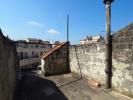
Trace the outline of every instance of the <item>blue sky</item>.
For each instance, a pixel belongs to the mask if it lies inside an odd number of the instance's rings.
[[[15,39],[15,40],[19,39],[32,38],[39,38],[45,40],[50,40],[54,41],[59,40],[66,40],[66,15],[69,14],[70,18],[70,41],[73,43],[78,43],[80,39],[84,38],[88,35],[94,35],[105,34],[105,33],[100,31],[105,31],[105,7],[101,0],[0,0],[0,26],[6,36],[7,34],[11,39]],[[132,14],[133,6],[133,0],[115,0],[115,1],[112,5],[112,31],[116,31],[130,23],[133,22],[133,12]]]

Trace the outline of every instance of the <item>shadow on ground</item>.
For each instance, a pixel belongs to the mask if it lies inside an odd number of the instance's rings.
[[[55,83],[49,80],[40,78],[41,77],[31,76],[25,76],[27,77],[23,77],[23,79],[19,82],[18,87],[16,91],[16,93],[14,99],[15,100],[68,100],[65,96],[59,89],[55,84]]]

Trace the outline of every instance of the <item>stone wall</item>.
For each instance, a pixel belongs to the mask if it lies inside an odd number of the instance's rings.
[[[112,56],[113,60],[113,73],[112,82],[113,86],[115,89],[128,95],[133,95],[133,34],[132,32],[128,32],[124,34],[120,33],[122,34],[115,34],[113,37],[113,58]]]
[[[15,71],[16,69],[15,67],[17,63],[16,62],[16,57],[15,59],[16,52],[15,47],[11,41],[12,40],[10,40],[2,35],[2,33],[0,30],[0,100],[12,100],[13,97],[16,84],[16,75]]]
[[[101,44],[84,45],[76,45],[70,46],[70,67],[72,72],[74,73],[78,73],[80,75],[89,79],[93,79],[101,82],[104,82],[105,76],[104,70],[105,68],[105,59],[104,61],[105,57],[104,58],[105,53],[104,50],[105,46],[101,43]]]
[[[128,95],[132,95],[133,97],[133,33],[131,32],[129,32],[125,34],[117,34],[113,35],[113,58],[112,56],[113,66],[112,70],[113,72],[112,81],[112,85],[114,89],[119,91]],[[85,77],[89,79],[93,79],[102,83],[103,85],[105,81],[105,71],[104,73],[105,67],[105,44],[103,43],[99,44],[85,45],[76,45],[70,46],[70,63],[71,71],[74,73],[78,73],[78,75],[82,74]],[[81,74],[80,72],[81,70]]]
[[[43,56],[47,55],[47,57],[45,58],[42,57],[41,67],[42,66],[44,67],[43,71],[44,69],[44,73],[46,76],[53,75],[64,74],[69,72],[68,59],[67,60],[68,56],[69,58],[67,49],[68,47],[68,42],[64,42],[66,43],[62,43],[52,48],[50,49],[52,50],[50,50]]]

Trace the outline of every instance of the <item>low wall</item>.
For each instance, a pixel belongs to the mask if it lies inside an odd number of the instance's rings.
[[[82,74],[82,76],[87,77],[85,78],[97,80],[101,82],[104,82],[105,78],[105,74],[104,72],[105,66],[105,62],[104,58],[105,60],[104,45],[102,44],[95,44],[91,45],[76,45],[70,46],[70,67],[72,72],[74,73]],[[81,70],[81,73],[80,72]]]
[[[16,71],[15,65],[16,67],[16,57],[15,59],[16,52],[15,47],[11,41],[3,36],[1,31],[0,33],[0,100],[12,100],[13,97],[16,84],[16,73],[15,69]]]

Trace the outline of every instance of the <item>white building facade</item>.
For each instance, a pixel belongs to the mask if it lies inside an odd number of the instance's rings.
[[[40,62],[40,55],[52,47],[52,43],[51,45],[50,42],[47,41],[46,44],[44,41],[37,39],[33,39],[29,38],[26,40],[15,41],[17,52],[17,56],[20,62],[20,69],[27,69],[37,67]]]
[[[104,38],[101,36],[94,36],[90,37],[92,36],[88,37],[87,35],[87,38],[82,40],[81,39],[79,44],[83,45],[84,44],[90,44],[95,43],[99,43],[104,41]]]

